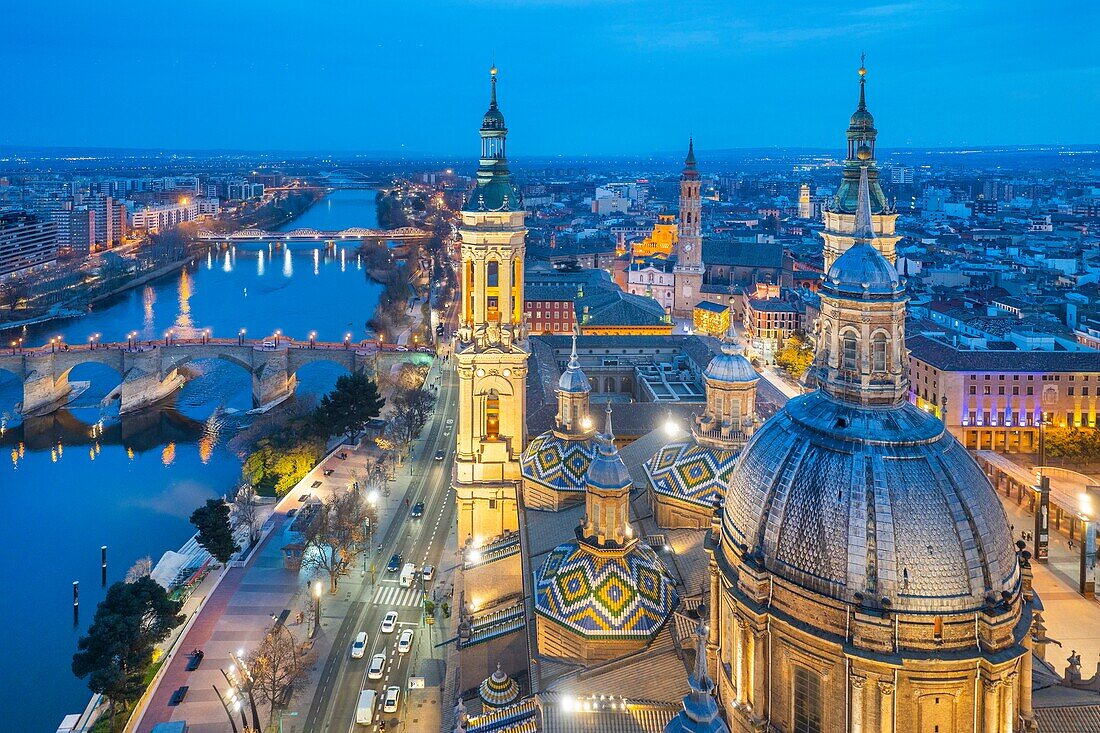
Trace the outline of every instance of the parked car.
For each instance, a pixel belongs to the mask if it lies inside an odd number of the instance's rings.
[[[387,572],[397,572],[400,568],[402,564],[401,557],[398,553],[391,556],[391,557],[389,562],[386,567]]]
[[[352,644],[351,649],[351,657],[354,659],[359,659],[364,657],[365,653],[365,649],[368,637],[367,632],[359,632]]]

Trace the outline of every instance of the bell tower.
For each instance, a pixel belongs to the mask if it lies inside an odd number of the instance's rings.
[[[497,69],[491,69],[491,101],[481,128],[481,153],[475,186],[460,214],[462,302],[454,361],[459,380],[457,447],[454,478],[457,506],[458,537],[460,544],[469,539],[487,539],[518,528],[517,485],[521,478],[519,461],[525,442],[525,386],[528,354],[523,303],[524,259],[526,228],[520,193],[511,178],[506,159],[507,128],[496,97]]]
[[[704,270],[702,257],[701,214],[701,180],[697,169],[693,146],[693,140],[689,140],[689,147],[681,177],[679,208],[679,225],[677,251],[677,260],[674,270],[674,284],[673,313],[678,317],[691,317],[695,303],[699,302]]]
[[[895,232],[897,214],[881,189],[876,159],[877,131],[873,117],[866,105],[866,82],[867,70],[861,60],[859,72],[859,97],[856,111],[852,114],[847,132],[847,154],[843,170],[841,183],[834,197],[822,206],[824,229],[821,233],[823,244],[824,272],[828,272],[838,257],[856,242],[856,210],[858,206],[859,182],[863,169],[867,172],[871,225],[874,235],[874,245],[892,265],[896,260],[895,247],[900,238]]]

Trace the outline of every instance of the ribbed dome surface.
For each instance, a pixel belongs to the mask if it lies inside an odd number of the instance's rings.
[[[727,352],[713,358],[709,363],[704,372],[704,376],[712,380],[735,383],[745,383],[759,380],[759,375],[745,356],[738,353]]]
[[[493,106],[485,114],[483,120],[482,129],[491,130],[500,130],[505,129],[505,122],[503,114],[497,107]]]
[[[895,268],[874,246],[867,242],[857,242],[842,254],[834,263],[828,272],[826,286],[830,290],[841,293],[860,294],[867,292],[874,294],[893,294],[900,288],[900,279]]]
[[[874,606],[886,599],[895,611],[968,612],[983,608],[990,593],[999,601],[1002,591],[1016,592],[1021,576],[1005,513],[985,475],[959,442],[945,430],[939,420],[908,403],[888,408],[867,408],[837,402],[819,391],[793,399],[758,430],[745,448],[726,495],[723,523],[724,541],[760,558],[770,571],[805,588],[847,602],[858,603],[857,593]]]
[[[565,392],[574,393],[587,393],[591,391],[591,385],[589,380],[585,374],[579,369],[574,369],[570,368],[563,372],[558,383],[558,389]]]

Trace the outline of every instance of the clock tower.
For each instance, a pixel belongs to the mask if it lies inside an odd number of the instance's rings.
[[[491,69],[491,102],[480,129],[481,152],[476,185],[460,213],[462,302],[454,361],[459,380],[457,443],[454,484],[456,494],[459,543],[495,537],[507,530],[518,530],[517,484],[521,479],[519,459],[525,444],[525,387],[528,355],[523,298],[525,238],[525,215],[519,190],[512,181],[506,159],[507,128],[496,98],[497,69]]]
[[[679,206],[679,226],[676,264],[674,270],[674,283],[673,314],[678,317],[691,318],[695,304],[699,301],[704,270],[702,257],[701,214],[701,184],[693,148],[693,140],[689,140],[689,148],[682,173]]]

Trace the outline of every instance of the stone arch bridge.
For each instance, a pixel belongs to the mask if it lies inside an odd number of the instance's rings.
[[[180,369],[188,362],[201,359],[221,359],[239,365],[251,374],[253,403],[258,407],[274,404],[288,397],[295,390],[297,371],[304,365],[317,362],[336,363],[353,372],[376,368],[379,357],[403,360],[404,354],[379,351],[349,343],[292,343],[285,339],[276,347],[246,340],[205,338],[189,340],[178,339],[150,344],[126,343],[100,343],[76,346],[44,347],[0,355],[0,370],[10,371],[23,381],[23,399],[16,409],[25,417],[44,415],[61,408],[69,399],[71,390],[68,378],[72,369],[82,364],[95,363],[110,367],[121,375],[120,414],[138,410],[167,397],[183,386],[187,379]]]

